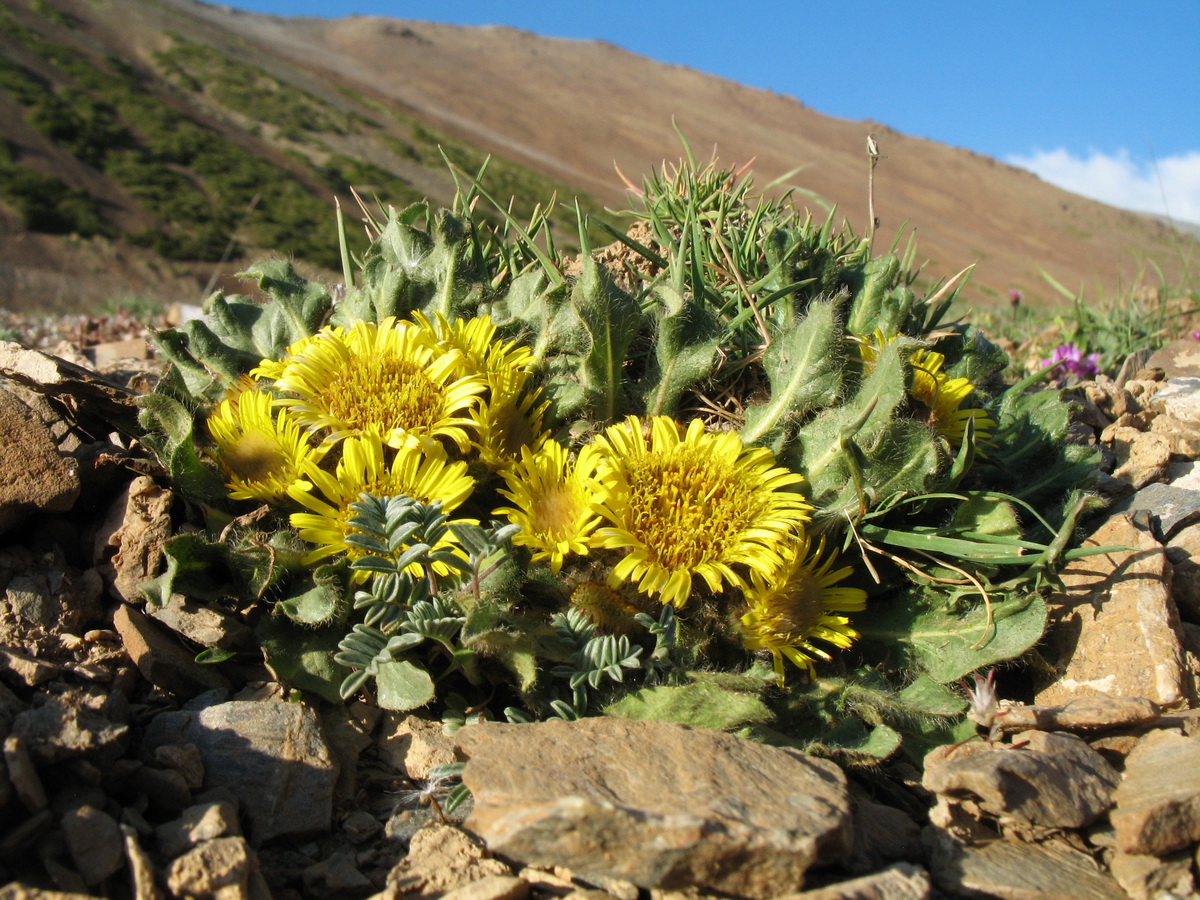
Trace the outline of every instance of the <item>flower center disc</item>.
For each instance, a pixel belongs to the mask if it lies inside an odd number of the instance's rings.
[[[277,442],[269,435],[252,431],[243,434],[230,446],[222,452],[221,459],[230,472],[243,481],[264,481],[284,467],[287,459]]]
[[[629,463],[629,530],[657,557],[657,561],[670,568],[693,566],[705,560],[719,557],[731,546],[753,516],[756,506],[751,488],[729,473],[726,469],[692,448],[680,446],[668,451],[652,453]]]
[[[406,430],[430,428],[439,420],[442,397],[441,392],[418,365],[401,357],[386,355],[369,357],[354,357],[331,379],[324,393],[330,414],[348,426],[362,430],[372,426],[390,428],[398,427]]]

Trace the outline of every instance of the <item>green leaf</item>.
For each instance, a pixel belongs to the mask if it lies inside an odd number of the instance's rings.
[[[203,535],[186,533],[174,536],[164,543],[163,554],[166,564],[163,573],[140,586],[142,592],[153,605],[165,605],[173,593],[203,601],[220,601],[240,594],[242,586],[229,565],[230,547],[223,543],[210,542]]]
[[[628,405],[623,371],[630,345],[643,326],[641,311],[635,300],[605,277],[594,259],[586,257],[581,275],[572,288],[571,301],[586,338],[586,349],[581,357],[578,380],[583,388],[591,419],[602,425],[612,424],[625,414]]]
[[[334,657],[345,630],[337,625],[316,629],[297,625],[282,614],[262,617],[256,629],[269,669],[283,682],[316,694],[334,703],[341,703],[339,687],[348,670],[336,663]]]
[[[891,756],[901,745],[901,735],[889,726],[881,724],[870,728],[858,718],[848,717],[840,722],[821,739],[821,744],[834,751],[836,756],[843,756],[848,764],[878,762]]]
[[[855,623],[864,641],[883,643],[889,646],[902,664],[910,665],[941,683],[953,682],[980,668],[1019,657],[1034,645],[1044,634],[1048,614],[1045,602],[1034,593],[992,600],[990,622],[985,604],[981,603],[959,612],[936,600],[929,604],[914,597],[915,589],[887,602],[874,604],[856,617]]]
[[[214,468],[202,459],[196,448],[195,423],[192,412],[177,400],[165,394],[154,393],[137,398],[136,403],[139,409],[139,424],[147,433],[143,440],[153,451],[170,476],[174,489],[193,501],[217,506],[224,505],[228,498],[228,490]]]
[[[708,682],[699,681],[682,685],[663,685],[643,688],[627,695],[604,709],[604,715],[634,719],[652,719],[670,721],[721,731],[730,731],[749,725],[766,723],[774,719],[774,713],[754,694],[730,691]]]
[[[935,717],[947,718],[961,716],[967,710],[967,702],[962,696],[927,675],[921,674],[911,684],[900,692],[897,699],[918,714]]]
[[[862,286],[856,291],[851,303],[846,327],[849,334],[868,337],[880,323],[885,296],[896,284],[900,274],[900,260],[893,254],[888,254],[869,260],[862,269]],[[891,336],[887,331],[884,336]]]
[[[717,321],[703,304],[686,298],[668,284],[658,284],[652,293],[656,323],[655,348],[645,379],[639,387],[644,415],[677,415],[679,398],[686,390],[711,375],[715,368],[722,331]]]
[[[341,564],[322,566],[313,571],[311,579],[304,579],[275,604],[279,611],[298,624],[307,625],[326,625],[336,620],[345,607],[345,567]]]
[[[769,402],[748,409],[741,436],[746,443],[779,446],[786,442],[790,431],[811,412],[837,402],[842,388],[844,362],[846,358],[843,334],[837,316],[839,301],[835,299],[810,303],[807,315],[773,338],[762,363],[771,387]]]
[[[425,670],[408,661],[401,660],[381,663],[376,670],[377,698],[378,705],[382,708],[399,711],[405,711],[421,707],[432,701],[435,695],[433,680]]]

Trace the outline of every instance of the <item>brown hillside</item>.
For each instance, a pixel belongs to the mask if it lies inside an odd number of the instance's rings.
[[[1032,302],[1047,305],[1061,299],[1042,281],[1042,268],[1065,285],[1112,297],[1135,282],[1149,259],[1160,265],[1170,283],[1179,278],[1180,243],[1193,253],[1197,244],[1148,217],[1124,212],[1054,188],[1031,174],[972,152],[897,133],[883,124],[839,119],[816,112],[792,97],[739,85],[689,68],[659,63],[602,42],[545,38],[503,27],[464,27],[358,16],[335,20],[265,16],[187,0],[54,0],[85,24],[91,39],[116,55],[146,63],[170,31],[239,57],[331,104],[346,108],[349,96],[370,98],[436,129],[594,195],[610,207],[624,208],[626,194],[613,165],[635,180],[650,168],[682,155],[673,119],[700,156],[715,151],[726,165],[751,160],[760,185],[799,167],[794,184],[834,203],[861,233],[867,221],[867,134],[875,133],[883,156],[876,173],[875,209],[887,242],[905,225],[914,230],[931,279],[946,277],[977,262],[966,297],[978,308],[1004,303],[1009,288],[1019,287]],[[445,203],[450,182],[346,138],[335,150],[364,155],[407,178],[413,188]],[[0,236],[0,284],[23,262],[12,235]],[[212,267],[174,266],[169,290],[177,290],[177,277],[204,283]],[[137,258],[139,271],[151,269],[140,250],[111,254],[112,258]],[[62,240],[61,270],[73,267],[69,243]],[[825,215],[813,201],[814,216]]]

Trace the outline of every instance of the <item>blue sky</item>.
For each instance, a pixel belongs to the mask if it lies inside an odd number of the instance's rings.
[[[771,0],[766,2],[579,0],[575,3],[345,0],[233,0],[238,8],[273,14],[336,17],[358,13],[469,25],[504,24],[549,36],[607,40],[631,51],[795,97],[819,112],[850,119],[875,119],[907,134],[929,138],[1030,168],[1047,181],[1116,205],[1200,223],[1200,0],[1159,0],[1153,3],[1104,0],[933,0],[925,2]]]

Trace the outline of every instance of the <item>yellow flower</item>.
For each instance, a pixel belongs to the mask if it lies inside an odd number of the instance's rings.
[[[602,489],[593,508],[610,523],[596,532],[595,546],[627,551],[608,577],[611,587],[636,579],[640,591],[680,608],[691,596],[693,577],[700,576],[714,592],[726,584],[744,586],[744,579],[732,566],[742,565],[767,577],[781,564],[780,549],[788,535],[801,531],[811,507],[792,487],[803,480],[801,475],[774,465],[774,456],[765,448],[746,448],[737,433],[705,433],[702,421],[694,419],[685,431],[671,417],[653,417],[646,427],[633,416],[607,430],[595,442],[604,454],[599,473]]]
[[[512,341],[496,339],[497,330],[489,315],[485,315],[467,319],[457,319],[451,324],[439,313],[433,323],[419,311],[413,316],[414,321],[446,352],[457,351],[460,355],[463,372],[469,375],[494,373],[512,370],[531,371],[533,363],[533,353],[529,348]]]
[[[286,497],[288,488],[299,479],[307,461],[318,462],[324,452],[311,446],[303,429],[283,408],[272,414],[272,399],[270,395],[242,385],[242,389],[231,391],[210,414],[206,424],[216,448],[208,454],[225,470],[232,499],[253,499],[268,503],[277,503]]]
[[[405,446],[396,450],[390,465],[386,462],[383,442],[378,434],[368,433],[361,437],[346,439],[342,445],[342,456],[333,475],[314,465],[307,465],[303,471],[311,482],[295,484],[288,492],[290,497],[309,511],[293,513],[289,519],[304,540],[320,545],[303,559],[307,565],[344,551],[352,561],[362,556],[364,551],[346,543],[346,537],[357,531],[347,523],[354,514],[350,507],[365,492],[379,497],[408,496],[427,504],[440,501],[443,513],[450,513],[464,502],[475,486],[463,461],[448,461],[444,452],[425,452],[415,446]],[[367,573],[356,573],[356,580],[364,580]],[[440,566],[435,566],[435,571],[445,575]],[[453,544],[449,539],[443,546]]]
[[[592,534],[599,521],[590,507],[600,486],[595,477],[599,455],[594,445],[583,446],[574,462],[570,461],[566,448],[554,441],[547,441],[538,451],[522,448],[520,460],[501,472],[508,489],[499,489],[499,493],[515,505],[496,509],[496,514],[506,516],[522,529],[513,539],[513,543],[533,548],[533,562],[547,560],[553,572],[559,572],[568,554],[587,555]]]
[[[908,356],[914,372],[908,394],[920,405],[917,415],[956,448],[962,445],[968,421],[974,419],[976,445],[988,445],[995,422],[983,409],[975,408],[964,409],[960,408],[974,390],[972,382],[964,377],[950,378],[942,370],[945,360],[944,354],[921,349]],[[877,328],[870,338],[860,339],[860,355],[869,372],[878,360],[878,351],[895,341],[900,335],[886,336]]]
[[[955,447],[961,446],[968,422],[974,419],[975,439],[976,445],[987,445],[996,422],[983,410],[976,408],[965,409],[959,408],[974,390],[974,385],[966,377],[950,378],[941,370],[944,363],[944,355],[933,351],[919,350],[909,358],[913,366],[912,396],[921,404],[926,421]]]
[[[481,461],[491,469],[496,470],[512,465],[525,448],[536,452],[549,440],[549,433],[545,430],[544,420],[549,401],[540,401],[540,391],[528,387],[529,376],[523,371],[512,369],[488,374],[489,389],[485,400],[474,414],[478,439],[473,442]]]
[[[811,642],[817,639],[839,648],[847,648],[859,634],[849,626],[849,619],[840,613],[862,610],[866,604],[866,593],[861,589],[835,586],[852,572],[851,567],[833,568],[837,555],[833,552],[822,562],[824,538],[810,554],[810,542],[806,538],[790,544],[782,567],[775,575],[768,578],[751,571],[751,585],[745,593],[750,608],[741,618],[744,645],[748,650],[769,650],[780,685],[784,682],[784,657],[811,674],[814,656],[829,660],[829,654]]]
[[[389,317],[377,325],[361,321],[350,327],[326,327],[314,337],[291,346],[275,387],[295,395],[279,401],[303,424],[314,430],[329,429],[327,440],[333,442],[370,433],[379,434],[390,447],[414,445],[432,449],[443,436],[465,451],[469,442],[470,414],[487,382],[482,376],[461,376],[460,372],[460,353],[441,351],[421,327]],[[264,363],[255,372],[276,371]]]

